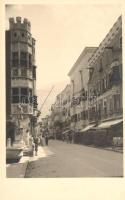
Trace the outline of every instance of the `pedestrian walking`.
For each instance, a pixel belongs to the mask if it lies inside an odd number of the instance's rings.
[[[45,132],[44,139],[45,137],[45,143],[48,147],[49,134],[48,127]]]
[[[44,136],[40,135],[40,145],[43,146],[44,146],[43,143],[43,137]]]
[[[70,130],[69,135],[69,142],[71,145],[72,141],[72,132]]]
[[[63,132],[62,134],[62,141],[66,140],[65,139],[65,136]]]
[[[45,143],[48,147],[48,143],[49,137],[47,132],[45,135]]]
[[[66,142],[69,143],[69,134],[67,132],[66,137]]]
[[[32,136],[30,136],[29,139],[29,145],[31,149],[31,156],[35,155],[34,154],[35,147],[34,140]]]
[[[35,155],[37,156],[38,148],[39,143],[39,139],[36,135],[34,138],[35,151]]]

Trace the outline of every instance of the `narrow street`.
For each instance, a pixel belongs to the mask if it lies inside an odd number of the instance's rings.
[[[74,177],[122,177],[123,175],[123,154],[106,150],[95,148],[74,144],[68,144],[65,142],[60,141],[56,140],[50,140],[49,142],[49,146],[39,147],[39,152],[38,156],[34,156],[29,163],[27,169],[25,177],[28,178],[40,178],[42,177],[47,178],[55,177],[55,178],[59,177],[63,178]]]

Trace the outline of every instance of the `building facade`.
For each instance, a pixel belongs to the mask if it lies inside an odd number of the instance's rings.
[[[62,121],[63,127],[63,131],[69,130],[70,128],[70,123],[71,119],[70,115],[71,99],[70,94],[71,96],[71,86],[69,83],[61,93],[61,106],[62,104],[61,111]]]
[[[82,129],[87,126],[89,122],[88,119],[88,103],[87,99],[88,93],[88,85],[89,75],[88,64],[88,60],[96,49],[96,47],[86,47],[81,54],[74,65],[73,66],[68,74],[69,78],[70,76],[71,92],[71,106],[70,110],[71,120],[71,130],[76,131],[78,131]]]
[[[6,89],[6,105],[7,121],[11,120],[11,121],[15,122],[17,128],[13,133],[9,130],[7,130],[7,137],[10,137],[10,135],[13,135],[13,141],[20,138],[28,146],[28,142],[29,134],[35,134],[35,128],[37,109],[36,83],[36,77],[35,54],[35,40],[32,36],[31,31],[31,27],[30,22],[26,19],[22,20],[21,17],[16,17],[16,22],[13,17],[9,19],[9,30],[6,31]]]
[[[117,119],[122,119],[122,112],[123,108],[122,93],[122,20],[121,16],[120,16],[109,32],[101,43],[96,51],[92,56],[89,61],[89,66],[90,70],[88,86],[89,94],[88,102],[89,104],[89,122],[91,123],[95,123],[97,126],[102,127],[104,122],[109,121],[112,123]]]
[[[51,120],[52,124],[51,122],[54,137],[58,139],[62,138],[61,137],[61,134],[63,126],[63,111],[62,106],[63,108],[62,100],[62,96],[63,96],[62,92],[58,94],[56,98],[55,102],[51,107]]]
[[[81,54],[67,75],[70,77],[70,84],[57,96],[55,104],[52,107],[52,113],[51,113],[53,125],[57,133],[67,131],[67,129],[71,130],[73,137],[74,142],[78,143],[87,144],[106,146],[111,146],[113,143],[113,139],[121,141],[122,146],[123,128],[123,99],[122,76],[122,17],[120,16],[98,47],[86,47]]]
[[[51,116],[50,114],[51,121],[50,119],[51,123],[51,129],[53,129],[53,133],[57,138],[61,138],[61,134],[66,130],[69,130],[70,128],[70,104],[71,106],[70,97],[70,88],[71,90],[70,84],[68,84],[63,91],[59,92],[61,93],[57,95],[55,103],[51,106]]]

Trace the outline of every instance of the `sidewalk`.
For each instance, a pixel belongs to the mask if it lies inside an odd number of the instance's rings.
[[[22,157],[18,163],[7,164],[6,167],[6,177],[9,178],[24,178],[25,176],[26,170],[29,162],[34,161],[40,159],[38,158],[46,157],[48,153],[46,153],[47,149],[47,147],[43,147],[39,146],[39,148],[38,155],[36,156],[31,157],[25,156]]]
[[[116,152],[123,153],[123,147],[113,147],[115,148],[111,147],[107,147],[103,149]]]
[[[24,178],[27,166],[29,161],[29,157],[22,157],[20,161],[17,163],[7,164],[6,167],[6,177],[9,178]]]
[[[105,150],[112,151],[120,153],[123,153],[123,147],[103,147],[92,145],[84,145],[86,146],[96,148]]]

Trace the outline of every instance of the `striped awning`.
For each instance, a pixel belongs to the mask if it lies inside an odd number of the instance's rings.
[[[63,134],[65,134],[69,132],[71,130],[67,130],[62,133]]]
[[[79,131],[81,132],[81,133],[86,131],[94,127],[95,125],[96,124],[92,124],[87,126],[83,129]]]
[[[116,125],[123,122],[123,119],[116,119],[118,120],[113,120],[105,122],[102,123],[98,125],[98,128],[108,128],[112,126]]]

